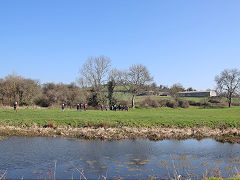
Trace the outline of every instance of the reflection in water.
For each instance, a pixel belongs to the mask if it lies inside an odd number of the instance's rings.
[[[199,141],[195,140],[186,140],[182,141],[172,140],[165,140],[156,142],[142,139],[134,140],[110,141],[89,141],[67,138],[42,138],[38,137],[34,138],[12,137],[0,142],[0,174],[7,170],[7,178],[46,178],[55,171],[54,168],[56,161],[56,178],[64,178],[71,179],[73,174],[73,178],[79,178],[82,172],[88,179],[98,179],[104,176],[109,179],[120,178],[128,179],[139,178],[152,178],[150,177],[165,178],[174,177],[175,174],[180,174],[186,178],[199,178],[203,176],[203,172],[209,171],[210,175],[221,170],[221,175],[226,176],[232,175],[237,167],[239,170],[240,162],[240,144],[219,143],[211,139],[207,139]]]

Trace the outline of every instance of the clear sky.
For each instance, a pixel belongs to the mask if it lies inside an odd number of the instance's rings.
[[[42,83],[49,82],[60,82],[69,83],[75,81],[78,76],[79,69],[89,56],[105,55],[112,59],[113,68],[126,69],[131,65],[140,63],[146,65],[157,83],[171,86],[174,83],[182,83],[184,87],[192,87],[201,90],[215,87],[214,77],[226,68],[240,68],[240,0],[235,0],[0,0],[0,79],[13,72],[28,78],[39,79]]]

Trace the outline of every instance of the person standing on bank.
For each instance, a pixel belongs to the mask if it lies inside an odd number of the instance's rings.
[[[122,106],[121,105],[118,106],[119,110],[120,112],[122,108]]]
[[[62,112],[64,112],[65,106],[65,104],[62,104]]]
[[[81,110],[80,109],[80,104],[77,104],[77,111]]]
[[[17,113],[17,102],[15,102],[14,105],[14,109]]]

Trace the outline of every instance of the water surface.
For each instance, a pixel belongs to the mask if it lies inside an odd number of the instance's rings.
[[[22,178],[27,179],[32,178],[36,179],[53,177],[55,172],[56,178],[67,179],[83,177],[81,173],[88,179],[101,179],[106,176],[109,179],[118,179],[116,178],[130,179],[149,178],[154,177],[167,179],[177,174],[181,174],[184,178],[200,178],[208,171],[210,175],[220,174],[225,177],[232,176],[236,169],[240,169],[240,144],[219,143],[212,139],[206,139],[199,141],[190,139],[181,141],[175,140],[152,141],[144,139],[113,141],[102,141],[98,140],[90,141],[68,138],[30,137],[10,137],[3,141],[0,141],[0,174],[6,172],[6,178]]]

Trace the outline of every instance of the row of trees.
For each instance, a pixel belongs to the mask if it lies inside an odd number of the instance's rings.
[[[38,80],[27,79],[20,76],[12,75],[8,75],[10,76],[5,77],[5,79],[0,79],[0,103],[4,105],[9,105],[13,104],[16,101],[20,102],[21,105],[31,105],[35,103],[36,99],[38,99],[41,95],[41,86]]]
[[[41,85],[39,81],[25,78],[15,75],[9,75],[3,79],[0,79],[0,104],[5,105],[12,105],[16,101],[21,105],[27,105],[25,106],[33,105],[37,105],[45,107],[52,106],[52,105],[64,103],[69,106],[75,106],[75,104],[82,102],[86,102],[88,95],[86,91],[77,86],[73,83],[69,84],[64,84],[60,83],[58,84],[52,83],[48,83]]]
[[[111,69],[111,60],[107,57],[101,56],[99,57],[90,57],[80,70],[80,74],[79,83],[84,88],[91,88],[91,90],[95,105],[99,103],[104,103],[104,85],[107,84],[108,86],[108,92],[109,106],[113,105],[114,101],[113,96],[114,89],[116,86],[124,88],[128,92],[132,94],[132,107],[135,108],[135,97],[140,93],[146,91],[146,87],[148,87],[153,80],[148,69],[144,66],[140,64],[130,66],[129,69],[125,70]]]
[[[159,87],[153,82],[153,78],[145,65],[138,64],[132,65],[126,70],[122,70],[111,68],[111,61],[108,57],[102,56],[98,57],[90,57],[83,65],[80,69],[80,77],[78,78],[77,85],[74,83],[68,84],[58,83],[60,84],[48,83],[41,85],[39,81],[30,79],[15,75],[9,75],[3,79],[0,79],[0,104],[5,105],[12,105],[16,100],[21,105],[34,105],[34,104],[46,107],[63,103],[71,107],[79,103],[87,103],[92,106],[96,106],[102,104],[108,104],[111,106],[117,104],[117,100],[113,93],[117,91],[130,93],[132,95],[131,102],[133,109],[135,106],[135,96],[152,91],[160,91],[167,92],[176,99],[178,98],[178,92],[187,90],[188,91],[192,91],[195,89],[191,88],[186,89],[180,84],[175,84],[170,88],[162,85]],[[227,98],[230,107],[232,102],[232,98],[240,94],[240,71],[236,69],[232,69],[230,70],[225,70],[215,78],[218,94]]]
[[[68,84],[58,83],[60,84],[48,83],[41,85],[39,81],[25,78],[15,75],[9,75],[3,79],[0,79],[0,104],[5,105],[12,105],[16,100],[21,105],[39,105],[45,107],[63,103],[71,107],[79,103],[87,103],[92,106],[96,106],[102,104],[108,104],[111,106],[117,103],[117,100],[114,94],[116,86],[121,87],[124,92],[132,93],[132,107],[135,107],[135,97],[140,93],[147,91],[151,87],[153,88],[157,85],[151,84],[153,80],[146,66],[140,65],[133,65],[127,70],[123,70],[111,69],[111,60],[107,57],[102,56],[98,57],[90,57],[82,67],[80,70],[80,76],[78,80],[78,86],[74,83]]]

